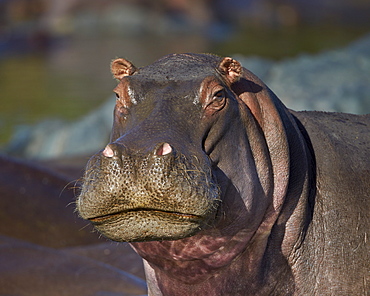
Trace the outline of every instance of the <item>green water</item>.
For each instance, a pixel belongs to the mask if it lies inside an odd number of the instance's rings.
[[[0,59],[0,144],[9,141],[15,126],[23,124],[32,124],[47,118],[59,118],[67,120],[73,120],[96,108],[112,93],[115,83],[109,72],[109,66],[111,59],[119,56],[127,58],[139,66],[145,65],[163,55],[174,52],[211,52],[222,55],[236,54],[255,55],[276,59],[295,56],[300,53],[314,53],[327,49],[344,46],[367,32],[367,28],[319,28],[308,27],[279,30],[255,29],[247,29],[236,34],[228,40],[219,44],[209,44],[200,36],[182,36],[177,38],[145,36],[141,38],[121,39],[116,37],[96,38],[75,38],[63,47],[46,54],[16,56]]]
[[[328,25],[320,26],[302,26],[282,28],[260,28],[257,30],[254,28],[246,29],[234,35],[232,39],[227,42],[221,44],[215,49],[222,55],[233,53],[241,53],[247,55],[254,55],[278,60],[288,57],[293,57],[303,53],[315,54],[322,51],[345,46],[352,41],[356,40],[370,31],[370,27],[347,26],[343,27]]]
[[[47,118],[61,118],[67,120],[73,120],[95,108],[111,94],[111,88],[114,83],[112,80],[112,85],[100,85],[94,73],[91,75],[74,74],[73,68],[70,73],[66,73],[50,66],[50,61],[46,56],[33,55],[13,57],[0,61],[0,128],[1,132],[0,137],[0,144],[8,141],[16,126],[26,124],[32,124]],[[108,69],[106,69],[106,74],[110,80],[110,75]]]

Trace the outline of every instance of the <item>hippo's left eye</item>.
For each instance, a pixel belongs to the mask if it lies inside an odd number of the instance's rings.
[[[214,111],[222,109],[224,107],[226,100],[225,90],[219,90],[213,94],[213,96],[206,108],[210,110],[214,110]]]

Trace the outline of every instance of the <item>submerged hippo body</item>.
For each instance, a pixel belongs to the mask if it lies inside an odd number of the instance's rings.
[[[117,97],[111,143],[89,160],[77,205],[81,216],[91,221],[101,233],[115,241],[129,241],[144,261],[149,291],[149,295],[367,295],[370,290],[369,204],[370,186],[370,117],[322,112],[296,112],[288,110],[262,82],[233,59],[201,54],[175,54],[163,58],[149,66],[137,69],[129,62],[119,58],[112,63],[112,72],[120,82],[115,90]]]

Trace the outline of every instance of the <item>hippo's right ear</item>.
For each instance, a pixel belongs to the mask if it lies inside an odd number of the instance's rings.
[[[123,77],[132,75],[136,70],[136,67],[129,61],[122,58],[118,58],[118,59],[113,60],[111,64],[111,71],[115,79],[121,80]]]

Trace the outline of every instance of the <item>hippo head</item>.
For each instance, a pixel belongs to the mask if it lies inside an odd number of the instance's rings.
[[[138,68],[125,59],[117,59],[112,62],[111,69],[114,77],[120,81],[115,91],[117,98],[114,114],[114,121],[110,143],[90,159],[87,166],[81,191],[77,203],[78,210],[82,218],[87,219],[104,235],[113,240],[134,242],[158,240],[175,240],[192,236],[202,230],[216,227],[227,208],[235,207],[248,213],[248,221],[242,222],[254,232],[269,207],[279,208],[279,200],[272,202],[272,192],[278,190],[283,194],[285,187],[274,188],[268,181],[272,174],[271,157],[263,157],[269,143],[268,137],[260,136],[258,120],[268,113],[268,107],[262,113],[252,94],[260,92],[263,87],[244,78],[242,85],[238,82],[245,71],[238,62],[232,59],[203,54],[174,54],[165,57],[146,67]],[[228,204],[224,199],[225,193],[233,185],[235,192],[247,192],[241,206],[234,202]],[[245,100],[250,100],[250,109],[239,99],[241,91],[251,94]],[[278,123],[270,129],[271,138],[281,134]],[[245,137],[249,128],[253,143]],[[283,159],[285,153],[282,148],[277,157]],[[244,168],[238,172],[238,162],[243,162]],[[284,164],[279,164],[280,169],[285,175]],[[259,199],[251,198],[257,194]],[[226,184],[231,179],[233,184]],[[279,146],[279,141],[273,143]]]

